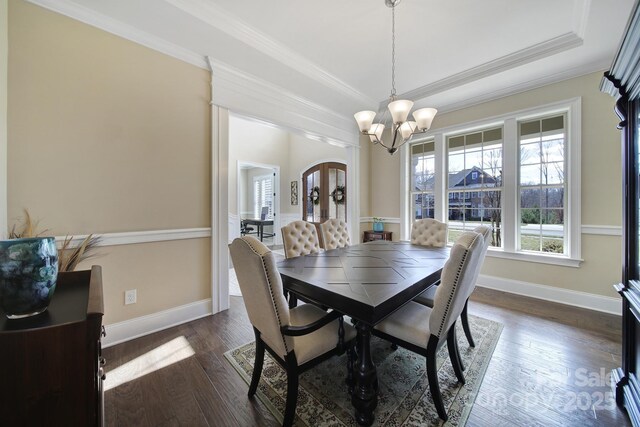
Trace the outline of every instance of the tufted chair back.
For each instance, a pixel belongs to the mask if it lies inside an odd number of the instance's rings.
[[[428,218],[414,221],[411,233],[411,243],[431,247],[444,247],[447,243],[447,225],[434,219]]]
[[[281,228],[285,255],[286,258],[290,258],[320,252],[320,246],[318,236],[314,225],[305,221],[297,220]]]
[[[347,225],[345,221],[338,219],[329,219],[320,225],[321,232],[325,250],[328,250],[345,247],[350,245],[350,238],[348,232]]]
[[[433,308],[429,321],[429,331],[442,340],[455,321],[461,314],[468,298],[474,287],[480,265],[480,260],[484,247],[484,239],[481,234],[471,231],[467,231],[462,234],[454,244],[450,252],[450,256],[442,270],[441,282],[436,291]]]
[[[252,236],[245,236],[240,238],[236,238],[229,246],[231,257],[236,268],[236,272],[246,308],[251,324],[260,331],[261,337],[267,345],[283,357],[293,349],[293,342],[291,337],[284,336],[279,327],[290,324],[290,317],[288,305],[283,293],[283,286],[273,253],[263,244]]]

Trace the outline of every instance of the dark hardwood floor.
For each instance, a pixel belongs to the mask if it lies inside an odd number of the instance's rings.
[[[624,426],[630,424],[624,413],[616,407],[608,382],[611,369],[620,366],[621,338],[621,318],[596,312],[480,288],[476,288],[469,306],[469,313],[500,322],[504,328],[468,421],[467,426]],[[223,356],[225,352],[253,340],[253,333],[240,297],[231,297],[231,308],[227,311],[105,349],[104,354],[107,359],[107,385],[113,387],[105,392],[106,425],[113,426],[273,426],[279,425],[265,406],[257,399],[247,399],[248,387]],[[459,339],[461,351],[468,345],[462,335]]]

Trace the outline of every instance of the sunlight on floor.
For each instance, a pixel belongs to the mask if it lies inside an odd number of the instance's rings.
[[[185,359],[196,354],[184,336],[180,336],[108,372],[104,384],[104,390],[106,391],[119,386],[127,382],[131,381]]]

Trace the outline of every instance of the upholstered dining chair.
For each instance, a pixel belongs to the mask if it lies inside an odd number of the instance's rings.
[[[478,268],[484,240],[481,234],[470,231],[463,233],[450,250],[450,256],[442,270],[441,282],[437,289],[434,307],[432,308],[411,301],[375,326],[373,334],[426,357],[426,366],[430,390],[439,416],[443,420],[447,421],[447,415],[440,392],[436,364],[437,351],[446,341],[450,358],[458,381],[465,384],[455,333],[455,323],[465,304],[473,284],[474,277]]]
[[[476,284],[479,273],[492,238],[492,226],[482,225],[474,228],[474,232],[482,234],[484,239],[483,248],[479,262],[480,266],[477,270],[469,296],[470,296]],[[415,298],[414,301],[429,307],[434,307],[434,300],[437,288],[437,286],[432,286]],[[467,311],[468,305],[468,298],[461,313],[461,319],[464,332],[468,342],[471,347],[475,347],[469,324]]]
[[[423,246],[434,247],[444,247],[447,243],[447,225],[435,219],[427,218],[417,220],[412,224],[411,237],[411,243]]]
[[[340,248],[350,245],[350,239],[346,222],[342,220],[334,218],[326,221],[320,225],[321,232],[325,250],[328,250]]]
[[[290,258],[320,252],[320,245],[318,235],[315,226],[308,222],[300,220],[296,220],[281,228],[285,257]]]
[[[265,349],[272,355],[273,359],[285,369],[287,374],[287,390],[286,405],[283,426],[291,426],[294,420],[298,393],[298,376],[331,356],[348,351],[347,382],[351,388],[353,381],[353,347],[356,335],[355,329],[350,325],[343,322],[341,314],[334,311],[328,313],[310,304],[305,304],[289,310],[283,292],[283,286],[273,253],[261,242],[249,235],[234,240],[229,246],[234,265],[243,265],[236,272],[248,315],[254,330],[256,342],[256,351],[254,368],[248,394],[250,398],[255,395],[262,370]]]

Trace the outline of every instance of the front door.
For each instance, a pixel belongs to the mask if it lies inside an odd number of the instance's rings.
[[[346,222],[347,218],[346,212],[347,204],[347,190],[346,186],[347,178],[347,169],[345,164],[334,162],[326,162],[314,166],[303,173],[303,199],[304,201],[303,220],[318,224],[332,218],[337,218]]]

